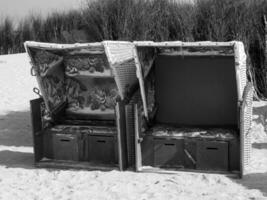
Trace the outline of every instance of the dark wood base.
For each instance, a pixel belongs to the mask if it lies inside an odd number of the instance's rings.
[[[218,173],[219,172],[229,173],[233,171],[239,171],[239,142],[238,138],[232,139],[234,140],[224,141],[208,139],[190,138],[169,138],[168,136],[164,137],[159,137],[148,135],[143,138],[141,145],[142,157],[142,166],[152,166],[153,169],[162,169],[190,171],[194,170],[202,172],[207,171]]]
[[[191,173],[201,173],[216,174],[220,174],[228,177],[235,178],[240,178],[240,172],[238,171],[229,171],[211,170],[202,170],[188,169],[180,168],[173,169],[175,168],[171,168],[165,169],[167,168],[161,168],[149,166],[144,166],[139,170],[136,172],[147,173],[152,173],[169,174],[177,174],[186,172]]]
[[[77,170],[81,169],[90,170],[94,170],[107,171],[118,170],[118,165],[114,164],[104,164],[89,162],[82,162],[72,161],[68,161],[54,160],[46,159],[35,163],[35,166],[39,168],[46,168],[65,169],[77,169]]]

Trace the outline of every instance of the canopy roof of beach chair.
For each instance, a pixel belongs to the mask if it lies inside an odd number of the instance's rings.
[[[107,41],[95,43],[60,44],[33,42],[29,41],[25,43],[25,48],[30,58],[32,66],[32,73],[36,76],[39,86],[41,95],[43,96],[47,109],[51,112],[67,101],[70,107],[78,107],[82,108],[84,112],[89,113],[92,111],[84,108],[89,107],[98,110],[114,112],[114,104],[118,99],[122,100],[126,98],[134,85],[138,84],[136,76],[136,69],[134,64],[133,51],[133,44],[129,42],[117,41]]]
[[[246,73],[246,56],[244,48],[243,43],[238,41],[224,42],[182,42],[180,41],[166,42],[138,41],[133,42],[135,46],[134,50],[134,54],[135,62],[137,70],[137,74],[141,91],[145,116],[148,117],[148,103],[146,98],[144,82],[154,64],[154,62],[159,55],[188,57],[189,56],[195,57],[204,56],[232,56],[234,59],[234,67],[236,76],[237,100],[242,101],[242,97],[245,86],[247,82]]]

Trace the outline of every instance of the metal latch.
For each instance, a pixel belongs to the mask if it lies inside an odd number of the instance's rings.
[[[34,93],[38,95],[38,96],[42,98],[42,96],[39,89],[35,87],[34,86],[33,91]]]

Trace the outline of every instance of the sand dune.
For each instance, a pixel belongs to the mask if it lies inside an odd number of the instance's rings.
[[[267,103],[263,102],[255,102],[253,129],[253,144],[252,163],[250,167],[250,174],[241,180],[237,179],[229,178],[223,175],[182,172],[174,175],[145,173],[123,172],[116,171],[104,172],[97,171],[37,169],[33,168],[33,156],[31,132],[29,113],[29,100],[38,96],[32,92],[32,88],[37,85],[34,77],[30,77],[30,68],[26,54],[18,54],[16,55],[0,56],[0,171],[0,199],[25,199],[29,200],[34,199],[123,199],[179,199],[183,200],[190,199],[267,199],[267,136],[264,129],[265,119],[267,115]]]

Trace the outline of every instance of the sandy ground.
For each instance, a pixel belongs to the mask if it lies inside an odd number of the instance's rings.
[[[238,199],[242,200],[247,199],[267,199],[267,136],[264,130],[265,122],[267,118],[267,102],[254,102],[253,143],[252,163],[250,167],[250,174],[246,176],[242,180],[230,178],[223,175],[182,172],[173,175],[161,174],[125,172],[113,171],[109,172],[93,171],[38,169],[33,168],[33,156],[32,141],[30,125],[29,100],[38,96],[32,92],[32,88],[37,85],[34,77],[30,77],[30,68],[26,54],[16,54],[18,55],[0,56],[0,199],[25,199],[29,200],[34,199],[141,199],[139,200],[151,199]]]

